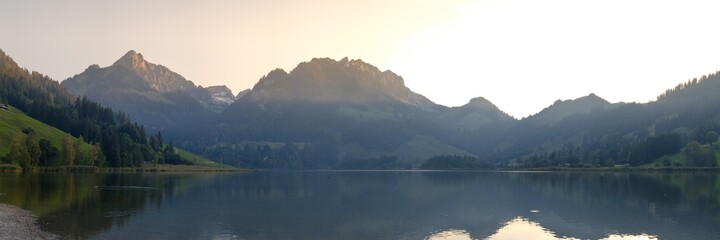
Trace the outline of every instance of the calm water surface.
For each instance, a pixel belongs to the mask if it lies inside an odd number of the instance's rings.
[[[720,179],[718,174],[692,173],[674,173],[462,172],[261,172],[248,174],[0,174],[0,202],[32,210],[45,230],[70,238],[95,239],[720,239]]]

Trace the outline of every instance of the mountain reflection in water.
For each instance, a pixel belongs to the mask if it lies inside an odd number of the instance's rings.
[[[560,239],[575,240],[580,240],[580,238],[565,236],[558,236],[552,231],[541,226],[539,223],[533,222],[523,217],[518,217],[511,220],[506,223],[492,235],[484,238],[476,238],[472,236],[465,230],[452,229],[439,232],[432,234],[425,238],[427,240],[473,240],[477,239],[494,240],[517,240],[522,239],[545,240],[556,240]],[[645,234],[611,234],[600,240],[657,240],[656,236]]]
[[[717,239],[720,233],[720,176],[716,173],[617,173],[571,172],[433,172],[398,171],[358,172],[315,171],[311,172],[261,172],[249,174],[0,174],[0,202],[15,205],[32,211],[44,229],[69,239],[341,239],[581,239]]]

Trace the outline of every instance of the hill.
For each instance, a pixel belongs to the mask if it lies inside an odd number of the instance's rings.
[[[56,149],[62,149],[62,141],[68,134],[60,130],[32,118],[26,115],[21,111],[11,106],[10,105],[9,110],[0,110],[0,156],[6,156],[10,151],[11,144],[13,141],[13,137],[17,135],[26,135],[23,130],[27,131],[31,129],[37,139],[48,139]],[[84,150],[89,149],[90,145],[84,142],[80,144]],[[70,137],[73,143],[78,140],[74,137]]]
[[[617,104],[609,105],[602,103],[603,108],[597,108],[559,120],[553,125],[539,127],[531,123],[533,118],[524,119],[510,129],[495,144],[493,157],[496,161],[514,165],[545,166],[572,165],[609,166],[617,164],[626,164],[632,166],[637,166],[652,162],[665,155],[678,153],[691,142],[705,143],[707,134],[720,131],[720,96],[714,93],[720,90],[720,75],[714,73],[698,79],[691,80],[659,96],[657,101],[641,104],[637,103]]]
[[[484,126],[500,123],[504,124],[517,121],[515,119],[499,109],[488,100],[482,97],[477,97],[472,99],[465,105],[458,107],[449,108],[443,111],[439,116],[440,121],[452,128],[463,131],[473,131],[483,127]]]
[[[588,114],[594,111],[600,111],[611,105],[609,102],[594,94],[590,94],[590,95],[572,100],[558,100],[548,107],[542,110],[538,113],[527,118],[525,121],[538,125],[553,125],[568,117],[584,114]]]

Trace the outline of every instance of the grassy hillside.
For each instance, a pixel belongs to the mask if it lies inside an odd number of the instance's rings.
[[[18,133],[22,133],[22,129],[29,127],[33,129],[38,139],[46,139],[52,142],[52,143],[56,148],[61,149],[61,145],[62,139],[68,134],[64,132],[28,116],[16,108],[10,107],[10,110],[0,110],[0,156],[4,156],[9,153],[12,142],[13,136]],[[83,142],[82,146],[86,151],[89,145]],[[73,142],[77,139],[73,137]]]
[[[234,167],[224,164],[216,162],[213,161],[206,158],[186,151],[181,149],[177,149],[178,153],[182,158],[186,159],[191,162],[196,166],[208,167],[217,168],[234,168]]]
[[[11,106],[9,110],[0,110],[0,156],[5,156],[9,153],[14,134],[21,133],[23,128],[32,128],[36,135],[37,139],[47,139],[58,149],[62,148],[61,143],[63,138],[68,135],[67,133],[41,122],[26,115],[21,111]],[[177,148],[179,155],[197,166],[217,168],[228,168],[229,166],[212,161],[208,159]],[[82,145],[83,151],[87,151],[90,145],[84,142]],[[73,143],[77,139],[71,136]]]
[[[685,152],[681,150],[681,152],[673,154],[665,155],[655,160],[654,162],[643,165],[642,167],[657,167],[678,166],[682,166],[687,165],[688,159]],[[711,152],[712,156],[713,156],[716,163],[716,166],[720,166],[720,149],[719,145],[720,142],[717,142],[712,145],[704,145],[700,147],[705,151]]]

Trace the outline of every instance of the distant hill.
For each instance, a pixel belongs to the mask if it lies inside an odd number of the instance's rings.
[[[178,125],[185,125],[209,120],[211,115],[222,111],[234,101],[235,97],[230,89],[225,86],[200,87],[180,75],[161,65],[156,65],[145,60],[142,54],[131,50],[110,66],[101,68],[97,65],[91,65],[82,73],[62,81],[62,86],[76,96],[85,96],[94,101],[126,113],[138,122],[154,129],[161,129]]]
[[[544,109],[538,113],[527,118],[524,120],[539,125],[552,125],[562,120],[567,117],[590,113],[593,111],[601,111],[612,104],[607,101],[594,94],[590,94],[590,95],[572,100],[558,100],[550,106]]]
[[[574,101],[557,102],[537,115],[522,120],[498,137],[492,149],[495,161],[519,165],[542,166],[576,165],[580,164],[600,166],[608,166],[614,164],[627,164],[635,166],[652,162],[663,155],[677,153],[688,143],[694,141],[705,143],[707,134],[720,131],[720,95],[716,94],[720,89],[720,75],[716,73],[683,83],[659,96],[657,101],[642,104],[632,103],[609,104],[605,101],[591,95]],[[533,124],[541,118],[541,123],[549,123],[553,125],[541,125]],[[569,112],[574,113],[563,118],[557,118]],[[481,135],[474,139],[483,139]]]
[[[509,123],[517,120],[499,109],[488,100],[482,97],[472,98],[466,105],[446,109],[439,117],[442,122],[452,128],[460,130],[467,130],[469,131],[476,130],[486,125],[500,123]]]

